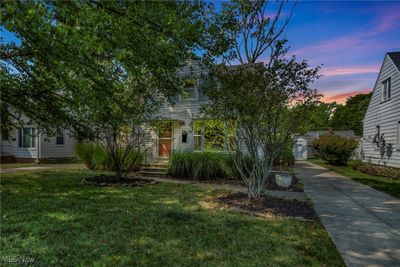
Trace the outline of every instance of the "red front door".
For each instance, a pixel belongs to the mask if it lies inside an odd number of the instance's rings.
[[[159,132],[159,156],[164,157],[165,157],[169,156],[171,151],[172,145],[172,122],[169,122],[162,126]]]

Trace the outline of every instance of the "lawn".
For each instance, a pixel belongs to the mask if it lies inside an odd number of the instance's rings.
[[[309,159],[310,162],[317,164],[328,169],[345,176],[354,180],[362,183],[378,190],[399,198],[400,198],[400,180],[396,180],[390,179],[383,177],[375,176],[364,173],[358,170],[354,170],[351,165],[356,162],[351,160],[347,166],[334,166],[329,164],[325,162],[320,159]]]
[[[88,171],[64,171],[14,173],[1,175],[1,256],[27,256],[34,257],[37,264],[43,266],[114,266],[295,266],[344,266],[334,245],[320,222],[307,222],[280,217],[260,218],[212,206],[210,200],[224,192],[203,189],[195,186],[163,183],[141,187],[95,187],[79,184],[82,179],[92,174]]]
[[[25,167],[38,166],[38,164],[32,163],[1,163],[0,165],[0,169],[5,169],[14,168]]]

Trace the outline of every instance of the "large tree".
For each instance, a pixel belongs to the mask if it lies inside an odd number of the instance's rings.
[[[202,2],[154,1],[150,2],[86,0],[78,1],[51,1],[30,0],[1,2],[1,24],[2,36],[15,36],[15,38],[3,38],[0,48],[1,64],[1,125],[3,129],[15,126],[24,119],[29,118],[41,128],[49,131],[59,128],[70,128],[80,135],[90,133],[87,122],[90,104],[97,106],[109,104],[115,91],[121,86],[117,77],[132,80],[142,79],[144,74],[157,82],[156,87],[167,97],[176,93],[177,88],[176,69],[182,65],[202,43],[205,24],[203,20],[206,7]],[[144,85],[139,93],[145,94],[149,88]],[[117,68],[121,75],[112,74]]]
[[[310,69],[306,61],[298,62],[295,57],[287,58],[286,40],[281,37],[289,20],[280,18],[284,5],[283,1],[278,4],[275,15],[268,15],[270,4],[266,1],[233,1],[224,4],[218,21],[227,33],[227,39],[231,42],[230,47],[225,54],[223,63],[215,67],[211,73],[206,89],[212,103],[204,108],[210,115],[224,120],[230,130],[235,129],[234,133],[227,138],[230,142],[231,154],[237,169],[247,186],[249,199],[257,198],[264,192],[267,180],[270,175],[273,162],[279,153],[286,147],[292,136],[302,124],[307,115],[307,111],[314,105],[319,96],[315,90],[311,90],[309,86],[317,76],[318,69]],[[240,64],[232,67],[226,66],[230,64]]]
[[[345,104],[337,106],[331,120],[331,126],[336,130],[353,130],[356,135],[362,136],[363,132],[363,120],[369,104],[370,98],[371,100],[372,93],[367,94],[359,94],[348,98]]]
[[[301,133],[304,133],[308,131],[312,131],[325,130],[329,129],[331,126],[331,120],[334,113],[337,105],[336,102],[329,103],[319,102],[310,110],[309,115],[305,122],[300,129],[299,129]]]

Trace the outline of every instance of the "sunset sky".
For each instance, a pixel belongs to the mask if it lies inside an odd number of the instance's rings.
[[[356,94],[370,92],[373,88],[381,65],[386,52],[400,51],[400,2],[307,2],[299,1],[296,6],[285,37],[290,41],[291,53],[302,59],[307,59],[312,66],[323,65],[321,71],[325,76],[314,84],[324,95],[324,101],[329,102],[333,101],[342,102],[348,97]]]
[[[299,1],[295,6],[291,20],[284,35],[289,41],[291,55],[295,55],[300,59],[307,59],[311,66],[322,66],[321,72],[324,76],[312,86],[324,94],[323,101],[328,102],[336,101],[340,103],[350,96],[361,93],[367,93],[372,90],[384,57],[387,52],[400,51],[400,2],[363,2],[357,1],[351,2],[337,1],[333,2],[327,1]],[[20,41],[15,36],[2,28],[2,34],[3,41]],[[288,17],[294,2],[289,2],[286,9],[283,13],[283,17]],[[218,11],[221,7],[221,1],[208,1],[215,5]],[[276,6],[276,1],[271,4]]]

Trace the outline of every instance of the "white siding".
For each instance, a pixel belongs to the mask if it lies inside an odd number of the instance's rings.
[[[76,156],[75,153],[75,147],[77,142],[76,139],[70,136],[70,132],[68,130],[64,130],[64,144],[62,145],[57,145],[56,142],[56,137],[54,136],[47,136],[46,134],[42,134],[41,143],[40,157],[43,159],[48,158],[72,158]]]
[[[12,129],[9,134],[9,139],[8,141],[4,140],[1,141],[1,153],[4,154],[10,154],[15,156],[15,158],[30,158],[37,159],[38,153],[38,138],[36,137],[35,143],[35,147],[31,148],[27,148],[19,147],[18,144],[18,130],[16,129]],[[33,127],[35,126],[28,125],[23,126],[26,127]]]
[[[371,100],[364,119],[363,150],[363,161],[381,165],[400,168],[400,150],[396,148],[397,136],[397,125],[400,120],[400,72],[392,61],[388,55],[386,55],[379,75],[377,79]],[[392,151],[388,153],[381,153],[380,149],[372,143],[373,138],[376,133],[376,128],[379,124],[381,134],[384,133],[384,138],[387,145],[392,145]],[[382,82],[391,76],[391,98],[389,101],[381,102]]]

